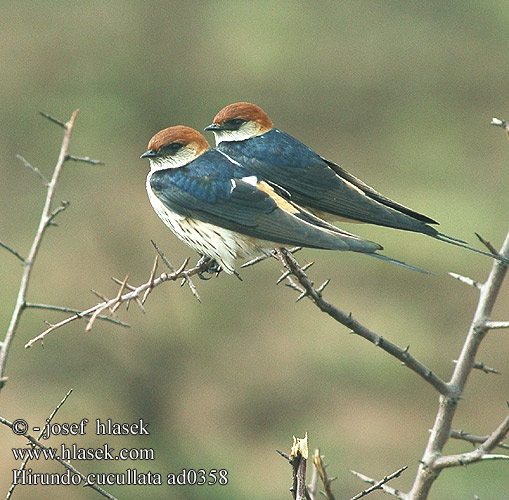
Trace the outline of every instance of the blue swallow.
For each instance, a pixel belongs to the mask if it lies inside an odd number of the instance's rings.
[[[431,237],[485,255],[507,262],[507,259],[468,246],[466,242],[440,232],[429,224],[439,224],[432,219],[384,196],[337,164],[320,156],[294,137],[274,127],[268,115],[258,106],[243,101],[225,107],[215,117],[212,124],[204,129],[214,132],[217,149],[243,165],[262,179],[277,184],[290,193],[292,201],[310,210],[316,215],[331,222],[339,221],[367,223],[426,234]]]
[[[185,126],[175,126],[160,131],[150,140],[147,150],[140,157],[149,159],[151,169],[145,181],[149,199],[156,213],[175,235],[201,255],[212,259],[228,273],[235,273],[234,263],[236,259],[246,259],[269,254],[274,247],[299,246],[314,248],[358,252],[420,271],[423,271],[375,252],[382,249],[380,245],[341,230],[316,216],[282,195],[280,189],[271,185],[243,166],[218,150],[210,148],[205,138],[197,131]]]

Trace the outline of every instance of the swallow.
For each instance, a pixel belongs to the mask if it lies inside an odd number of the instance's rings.
[[[211,259],[229,274],[236,274],[234,264],[236,259],[245,259],[270,254],[273,248],[284,246],[299,246],[312,248],[358,252],[422,272],[426,271],[377,253],[383,246],[341,230],[316,216],[279,194],[277,189],[217,149],[211,149],[205,138],[194,129],[183,126],[174,126],[160,131],[151,138],[147,149],[140,157],[149,159],[150,169],[146,179],[146,187],[149,199],[157,215],[173,232],[177,237],[204,257]]]
[[[212,123],[204,129],[214,133],[216,141],[216,148],[232,159],[239,162],[262,179],[280,186],[290,194],[291,200],[329,222],[341,221],[372,224],[425,234],[431,237],[505,262],[509,261],[499,256],[470,247],[466,242],[440,232],[430,225],[438,222],[399,203],[384,196],[337,164],[319,155],[294,137],[274,127],[270,118],[259,106],[245,102],[239,102],[227,106],[217,113]]]

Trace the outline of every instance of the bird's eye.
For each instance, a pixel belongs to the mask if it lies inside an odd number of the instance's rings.
[[[233,119],[226,120],[223,125],[224,127],[225,125],[227,129],[232,130],[236,130],[240,128],[247,121],[241,118],[231,118]]]
[[[166,152],[170,154],[174,154],[180,150],[183,146],[183,144],[176,142],[174,142],[164,146],[164,150],[166,150]]]

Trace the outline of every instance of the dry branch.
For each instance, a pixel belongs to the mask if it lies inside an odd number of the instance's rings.
[[[23,261],[23,271],[16,301],[9,325],[5,336],[0,348],[0,389],[4,386],[7,379],[5,375],[7,360],[10,348],[18,327],[22,314],[26,307],[27,297],[27,292],[33,267],[40,248],[45,233],[48,227],[53,224],[53,219],[63,210],[69,205],[63,202],[59,207],[53,210],[53,203],[57,182],[65,162],[68,157],[69,145],[78,110],[73,112],[69,121],[64,123],[44,113],[40,113],[53,122],[64,128],[64,134],[59,154],[51,179],[47,184],[47,189],[44,204],[38,226],[27,257],[23,260],[19,254],[8,247],[1,245]],[[37,170],[25,160],[26,164],[37,173]]]

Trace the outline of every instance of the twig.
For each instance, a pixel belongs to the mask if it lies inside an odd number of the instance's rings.
[[[328,500],[335,500],[335,498],[332,491],[331,484],[336,478],[329,478],[326,470],[326,466],[323,462],[323,456],[320,455],[320,450],[316,448],[313,458],[313,464],[324,488],[323,495]]]
[[[509,328],[509,321],[487,321],[485,326],[489,329],[504,329]]]
[[[68,154],[70,140],[78,111],[77,109],[73,113],[68,123],[64,124],[44,113],[40,113],[47,118],[65,129],[60,151],[51,179],[47,187],[47,192],[38,227],[27,257],[24,261],[24,266],[14,310],[3,342],[0,349],[0,390],[5,384],[5,376],[6,364],[10,347],[16,332],[26,301],[26,297],[29,283],[35,260],[39,251],[44,234],[56,213],[51,210],[57,182]]]
[[[265,260],[272,257],[276,257],[275,256],[274,252],[269,254],[260,256],[253,259],[241,265],[240,267],[243,268],[249,267]],[[293,254],[297,253],[298,251],[302,250],[302,247],[295,247],[288,250]]]
[[[506,437],[509,432],[509,414],[504,420],[483,443],[473,451],[461,454],[437,457],[433,465],[435,469],[440,470],[444,468],[456,466],[462,466],[486,460],[509,460],[509,455],[502,455],[490,454]]]
[[[23,263],[25,262],[25,259],[16,251],[1,241],[0,242],[0,246],[2,247],[12,254],[16,257]]]
[[[72,128],[72,125],[69,124],[72,122],[65,123],[59,120],[44,112],[41,111],[38,113],[50,121],[61,127],[68,132],[69,128]],[[79,112],[79,110],[76,110],[75,113]]]
[[[506,120],[496,118],[492,118],[490,125],[498,126],[499,127],[503,128],[505,132],[508,139],[509,141],[509,125],[506,121]]]
[[[382,489],[386,493],[391,495],[401,500],[407,500],[407,495],[399,490],[391,487],[385,484],[380,485],[376,489]],[[358,472],[351,470],[350,472],[354,475],[359,478],[363,481],[374,486],[378,483],[373,479]],[[398,472],[400,471],[395,471]]]
[[[59,306],[43,304],[33,303],[28,302],[24,304],[26,308],[40,309],[57,311],[69,313],[73,313],[77,315],[81,315],[81,311],[77,309]],[[129,328],[130,325],[117,319],[106,316],[100,315],[97,318],[97,319],[109,322],[125,327]]]
[[[454,439],[463,440],[469,442],[473,444],[481,444],[487,441],[489,436],[479,436],[471,435],[463,431],[459,430],[451,430],[450,437]],[[497,446],[504,449],[509,449],[509,445],[500,442]]]
[[[448,274],[452,277],[470,286],[472,286],[477,289],[481,289],[481,284],[478,282],[472,279],[455,273],[449,272]]]
[[[183,283],[181,284],[187,283],[193,295],[197,300],[199,302],[201,302],[201,299],[194,284],[190,278],[189,274],[183,274]],[[174,274],[175,270],[165,255],[155,242],[152,240],[150,241],[163,261],[170,271]],[[184,264],[184,268],[187,264],[187,260]]]
[[[293,473],[293,481],[292,492],[294,500],[307,500],[308,498],[306,488],[306,467],[308,455],[308,443],[307,432],[305,437],[301,439],[294,436],[292,448],[288,459],[290,464],[292,465]]]
[[[46,178],[41,172],[38,168],[30,164],[24,157],[19,154],[15,154],[16,158],[21,161],[25,167],[29,168],[41,178],[45,186],[49,186],[49,182]]]
[[[501,374],[501,372],[493,368],[486,366],[484,363],[480,362],[474,362],[473,367],[473,369],[477,369],[482,371],[487,374],[491,373],[494,374]],[[454,364],[455,363],[459,362],[457,360],[453,360]]]
[[[364,490],[350,499],[351,500],[358,500],[361,498],[378,489],[383,489],[382,487],[388,482],[393,479],[400,476],[402,472],[404,472],[409,466],[404,466],[393,473],[384,477],[384,478],[379,481],[374,483],[371,487]],[[359,473],[351,472],[357,475]]]
[[[142,296],[148,288],[154,288],[168,281],[174,281],[201,273],[206,272],[209,266],[208,262],[194,266],[192,269],[186,269],[182,266],[173,273],[163,273],[157,278],[151,279],[127,293],[122,293],[128,286],[126,281],[122,282],[121,286],[122,294],[118,293],[114,298],[110,299],[103,298],[103,301],[89,308],[50,326],[40,334],[29,341],[24,348],[29,348],[35,343],[44,339],[49,333],[62,327],[85,316],[92,316],[87,325],[88,331],[93,325],[95,320],[103,311],[108,310],[116,311],[121,304],[131,301]],[[188,262],[187,258],[184,264]]]
[[[481,285],[478,304],[463,346],[450,381],[447,385],[448,393],[440,397],[438,410],[433,427],[412,488],[408,495],[412,499],[426,499],[431,488],[443,468],[455,465],[459,465],[483,460],[494,459],[494,455],[487,457],[492,448],[492,440],[488,440],[476,450],[468,454],[446,457],[441,456],[442,451],[450,436],[453,420],[456,410],[458,400],[462,395],[467,380],[475,365],[475,359],[481,343],[489,329],[490,318],[507,270],[507,264],[497,261],[493,265],[487,281]],[[509,257],[509,232],[503,244],[501,251],[496,253],[504,257]],[[497,436],[498,428],[490,437]],[[503,437],[498,436],[498,442],[502,441]]]
[[[486,247],[493,255],[500,255],[496,248],[487,240],[480,235],[479,233],[475,232],[475,233],[477,237]]]
[[[72,393],[73,389],[70,389],[61,401],[57,405],[52,412],[46,421],[46,424],[50,424],[54,417],[58,411],[63,405],[67,400],[71,393]],[[29,459],[29,455],[27,454],[20,465],[19,470],[20,472],[24,470]],[[6,496],[6,500],[9,500],[17,484],[13,482],[10,487]],[[46,430],[46,426],[44,425],[41,430],[37,438],[38,441],[45,436]]]
[[[104,165],[104,162],[103,162],[99,160],[92,159],[89,157],[81,157],[70,155],[68,155],[66,159],[69,160],[77,162],[82,162],[94,165]]]
[[[360,323],[350,314],[348,314],[326,301],[319,290],[314,288],[312,283],[295,259],[287,249],[278,249],[279,256],[283,264],[298,281],[303,289],[298,299],[308,296],[321,310],[329,315],[334,319],[348,328],[354,333],[364,338],[396,358],[431,385],[442,394],[449,394],[449,389],[446,383],[426,366],[410,355],[408,348],[402,349],[369,329]]]

